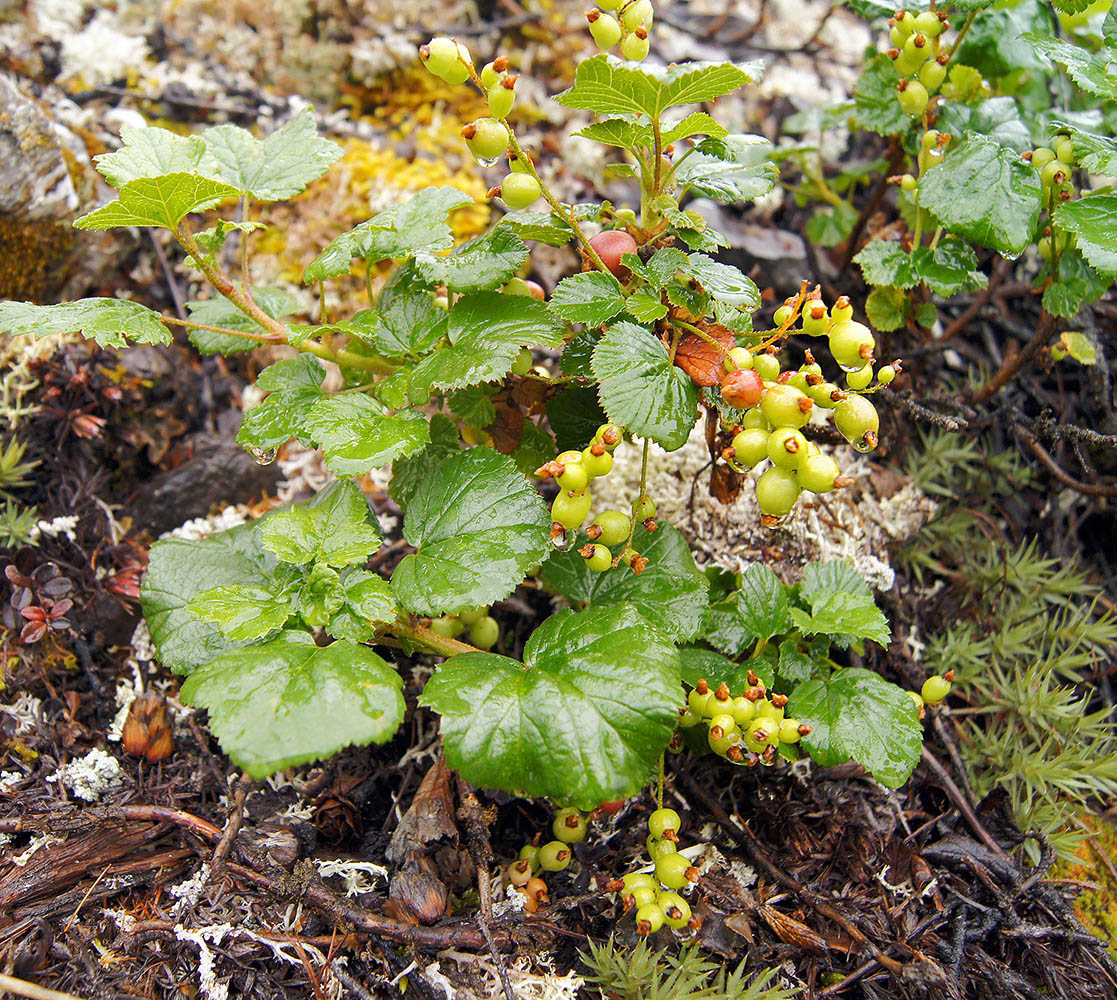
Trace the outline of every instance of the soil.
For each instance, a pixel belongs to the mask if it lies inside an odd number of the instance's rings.
[[[262,512],[322,483],[315,456],[290,446],[275,465],[259,466],[233,443],[246,389],[267,358],[200,359],[187,344],[109,352],[59,337],[25,367],[27,414],[15,427],[36,469],[15,495],[46,521],[73,516],[73,526],[18,550],[0,550],[0,600],[8,604],[14,573],[75,602],[64,622],[29,643],[5,619],[0,772],[0,990],[36,997],[2,976],[85,998],[134,997],[595,997],[578,952],[612,937],[625,948],[637,941],[632,919],[603,888],[641,855],[649,792],[595,822],[571,869],[549,880],[550,902],[532,914],[503,904],[498,868],[551,822],[549,805],[473,790],[441,763],[436,720],[415,701],[434,659],[396,657],[404,677],[408,716],[393,741],[249,783],[221,753],[199,714],[177,703],[178,682],[155,662],[137,602],[149,547],[161,534],[197,518],[196,531]],[[701,948],[730,967],[777,970],[775,982],[813,998],[1117,998],[1117,967],[1104,939],[1081,924],[1074,903],[1109,857],[1103,851],[1070,879],[1052,878],[1053,850],[1040,838],[1029,865],[1003,796],[976,802],[967,794],[949,714],[942,714],[912,780],[893,793],[853,766],[742,768],[688,753],[667,759],[666,801],[684,816],[683,840],[703,846],[703,879],[694,897]],[[904,343],[905,370],[885,419],[875,481],[894,476],[921,423],[954,425],[1027,455],[1041,483],[1002,512],[1004,538],[1035,538],[1046,551],[1087,566],[1106,607],[1117,597],[1112,509],[1115,452],[1050,433],[1056,423],[1115,433],[1111,372],[1030,365],[983,409],[950,396],[949,378],[967,363],[997,372],[1032,338],[1039,306],[1003,261],[988,292],[951,300],[940,340]],[[355,80],[352,54],[385,45],[385,12],[322,8],[294,26],[300,61],[263,80],[276,40],[259,31],[259,50],[240,57],[168,33],[144,36],[159,66],[213,68],[225,91],[196,95],[170,83],[157,99],[122,80],[62,83],[99,129],[138,110],[184,127],[228,115],[245,122],[290,103],[282,88],[313,78],[331,127],[345,139],[384,135],[391,115],[381,107],[358,129],[345,111],[407,84],[409,68]],[[847,248],[826,252],[800,238],[807,216],[789,200],[718,225],[742,230],[732,257],[781,297],[807,276],[832,293],[864,294],[847,267]],[[819,11],[763,4],[722,18],[698,5],[672,7],[663,44],[673,53],[705,48],[740,59],[774,54],[790,24],[819,23]],[[197,293],[169,248],[145,237],[90,294],[126,293],[170,310]],[[472,31],[479,41],[531,46],[538,66],[569,74],[560,9],[537,18],[501,2]],[[786,58],[835,93],[848,86],[856,20],[838,14]],[[925,634],[963,606],[947,580],[931,602],[901,573],[884,599],[895,634]],[[5,63],[48,102],[67,96],[55,89],[50,38],[30,26]],[[538,590],[523,588],[495,608],[518,647],[551,605]],[[56,774],[96,748],[109,754],[107,791],[87,802]],[[800,97],[773,87],[733,112],[772,136]],[[123,747],[118,732],[134,696],[132,715],[172,746],[155,764]],[[390,534],[377,568],[386,569],[404,553],[397,510],[379,481],[364,484]],[[1117,299],[1112,292],[1082,317],[1108,357],[1117,356]],[[313,220],[326,200],[319,190],[293,231],[309,246],[323,243],[344,219]],[[397,25],[404,39],[465,22],[465,12],[421,10],[424,31]],[[897,680],[919,670],[896,647],[866,664]],[[587,183],[571,164],[554,177],[569,195],[586,194]],[[536,276],[549,287],[574,261],[555,254]],[[299,248],[276,247],[264,268],[281,275]],[[868,162],[884,152],[863,135],[845,157]],[[333,88],[311,73],[317,62],[351,74]],[[553,147],[568,123],[542,119],[536,130]],[[877,224],[871,189],[862,198],[868,230]],[[184,5],[174,26],[183,27],[198,9]],[[1114,705],[1107,683],[1095,697]]]

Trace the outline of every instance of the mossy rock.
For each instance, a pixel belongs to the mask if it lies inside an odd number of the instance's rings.
[[[1052,871],[1053,877],[1091,883],[1099,888],[1088,888],[1079,895],[1074,903],[1075,912],[1084,925],[1108,943],[1108,952],[1117,960],[1117,828],[1103,817],[1086,815],[1079,818],[1081,823],[1092,834],[1079,844],[1075,852],[1079,861],[1059,861]]]

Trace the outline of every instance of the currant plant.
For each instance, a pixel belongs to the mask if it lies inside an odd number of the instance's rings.
[[[446,761],[475,784],[539,797],[585,813],[638,792],[690,731],[680,710],[700,678],[745,697],[763,680],[766,743],[750,730],[759,762],[803,751],[826,765],[853,757],[889,785],[904,780],[919,756],[920,730],[912,698],[871,671],[839,666],[830,652],[889,637],[864,581],[838,563],[811,568],[801,586],[787,587],[757,566],[731,588],[712,588],[677,529],[658,520],[646,478],[649,447],[678,450],[701,421],[717,426],[721,462],[756,476],[757,501],[769,524],[779,523],[804,493],[825,494],[849,481],[811,436],[824,413],[859,451],[874,448],[880,428],[871,395],[886,388],[899,363],[877,367],[876,339],[842,298],[828,306],[804,283],[767,330],[753,330],[761,294],[751,278],[712,257],[728,241],[683,201],[693,195],[740,203],[769,191],[777,175],[765,139],[730,132],[696,106],[754,82],[758,66],[725,62],[641,67],[655,13],[649,0],[631,0],[592,12],[589,26],[597,44],[621,50],[584,59],[560,103],[599,115],[581,134],[620,151],[614,171],[634,181],[633,207],[560,202],[515,132],[517,72],[501,53],[480,68],[460,40],[435,37],[419,51],[424,66],[451,85],[479,88],[490,114],[462,126],[462,139],[481,167],[503,171],[488,196],[508,210],[489,231],[455,248],[449,218],[472,199],[451,188],[427,188],[332,240],[304,269],[321,303],[313,323],[299,323],[295,296],[251,282],[250,251],[262,204],[292,198],[329,169],[340,153],[305,111],[261,141],[231,124],[183,137],[162,128],[124,129],[121,148],[96,161],[119,197],[76,222],[81,229],[144,226],[167,229],[214,296],[189,303],[189,319],[160,315],[135,301],[92,298],[54,306],[0,303],[0,327],[19,333],[81,332],[105,347],[167,343],[180,326],[202,354],[236,355],[263,344],[288,348],[255,382],[264,398],[245,413],[237,439],[264,463],[293,438],[318,449],[337,479],[311,499],[202,540],[167,539],[153,546],[141,603],[163,664],[184,676],[182,699],[208,710],[210,726],[231,758],[254,778],[394,735],[405,713],[399,665],[418,652],[446,658],[422,690],[421,704],[439,714]],[[547,894],[542,872],[564,869],[585,826],[569,811],[549,842],[534,846],[505,871],[508,882],[537,906]],[[385,576],[373,570],[383,531],[355,480],[388,465],[409,552]],[[572,605],[541,622],[520,650],[502,630],[500,603],[530,576]],[[593,487],[620,448],[640,448],[644,463],[639,495],[629,510],[594,509]],[[668,825],[653,836],[662,891],[641,922],[687,925]],[[530,275],[530,244],[577,247],[584,265],[546,296]],[[367,309],[333,316],[328,283],[357,268],[366,277]],[[785,351],[791,332],[822,338],[835,368]],[[732,727],[712,725],[697,749],[734,746]]]

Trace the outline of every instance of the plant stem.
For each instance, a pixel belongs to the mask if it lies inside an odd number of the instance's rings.
[[[975,9],[968,14],[967,18],[952,45],[948,53],[949,59],[953,58],[962,41],[972,25],[977,15],[977,10]]]
[[[204,324],[162,314],[161,319],[164,323],[194,329],[204,330],[230,336],[248,339],[260,343],[277,343],[284,342],[274,334],[260,334]]]
[[[450,657],[464,653],[477,652],[482,651],[471,645],[452,638],[439,635],[426,626],[399,619],[389,630],[400,638],[407,639],[425,647],[436,655]]]
[[[658,761],[657,772],[657,808],[662,810],[663,806],[665,775],[665,756],[661,754]]]
[[[250,231],[242,230],[240,234],[242,287],[246,300],[255,304],[251,289],[248,246]],[[243,195],[241,202],[241,222],[246,224],[249,220],[249,203],[247,195]]]

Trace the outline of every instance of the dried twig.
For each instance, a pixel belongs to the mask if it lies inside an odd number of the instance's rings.
[[[1045,311],[1042,311],[1033,336],[1021,350],[1007,358],[1001,368],[982,389],[975,394],[973,402],[978,405],[986,402],[1018,374],[1049,340],[1055,329],[1056,318]]]

